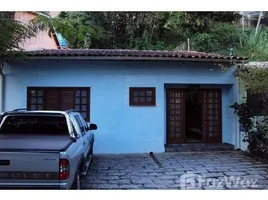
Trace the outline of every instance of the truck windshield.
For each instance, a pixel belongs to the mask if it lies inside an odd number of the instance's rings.
[[[44,134],[63,135],[67,135],[68,133],[68,128],[66,120],[67,119],[63,116],[58,116],[60,115],[54,116],[27,116],[23,115],[25,116],[9,116],[4,120],[0,129],[0,134]]]

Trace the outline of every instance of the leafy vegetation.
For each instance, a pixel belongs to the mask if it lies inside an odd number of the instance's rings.
[[[246,142],[248,142],[248,150],[254,155],[263,157],[268,158],[268,78],[268,73],[267,66],[261,66],[257,62],[256,66],[247,66],[243,65],[238,68],[237,75],[242,83],[246,86],[247,91],[255,96],[257,104],[251,106],[246,98],[242,103],[235,103],[230,107],[234,109],[234,113],[239,117],[239,121],[244,130],[246,134],[244,140]],[[256,108],[259,108],[257,113],[252,110]]]
[[[201,50],[206,51],[217,50],[221,47],[230,47],[234,39],[237,43],[237,37],[233,35],[240,35],[235,33],[239,29],[231,25],[241,18],[239,14],[235,12],[62,12],[58,19],[64,20],[68,21],[69,25],[78,31],[74,33],[72,29],[61,32],[70,43],[72,48],[85,48],[85,43],[90,37],[90,42],[87,46],[91,48],[147,49],[169,50],[178,49],[186,50],[187,46],[187,39],[189,38],[192,45],[193,50]],[[217,47],[213,47],[213,42],[219,39],[225,40],[223,45],[222,41]],[[85,34],[84,29],[79,30],[80,25],[93,28]],[[232,32],[230,42],[226,44],[227,34]],[[222,30],[221,25],[224,27]]]
[[[256,37],[255,34],[255,29],[251,29],[245,30],[243,37],[243,40],[240,48],[237,49],[237,54],[243,56],[247,57],[251,60],[249,61],[267,61],[268,59],[268,27],[264,26],[266,27],[262,27],[260,31]]]
[[[19,50],[21,49],[19,45],[25,39],[34,36],[36,30],[32,27],[23,24],[17,21],[13,20],[13,12],[0,12],[0,28],[1,32],[0,37],[0,55],[5,55],[9,52],[13,50]]]
[[[212,52],[229,55],[232,48],[234,55],[248,57],[253,60],[268,60],[267,49],[268,28],[262,28],[256,38],[255,35],[255,28],[250,28],[242,29],[240,23],[241,17],[238,12],[61,12],[58,18],[53,19],[53,26],[59,32],[68,40],[71,48],[91,48],[126,49],[175,50],[188,50],[188,45],[191,50],[207,52]]]
[[[256,116],[252,117],[252,108],[249,106],[247,101],[244,102],[239,104],[238,103],[234,103],[231,107],[238,116],[240,125],[244,128],[245,136],[243,139],[243,141],[248,143],[248,149],[251,154],[255,156],[261,157],[268,158],[268,121],[267,110],[260,113],[260,116]],[[266,105],[267,103],[267,97],[266,99]]]

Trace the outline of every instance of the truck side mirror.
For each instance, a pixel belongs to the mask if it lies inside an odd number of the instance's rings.
[[[88,121],[87,125],[88,123],[89,130],[97,130],[97,125],[93,123],[89,123]]]

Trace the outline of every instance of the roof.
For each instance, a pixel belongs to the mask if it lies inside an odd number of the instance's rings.
[[[137,50],[112,49],[42,49],[44,50],[27,51],[23,52],[29,57],[40,58],[50,59],[48,58],[65,59],[71,58],[84,59],[98,59],[102,60],[103,59],[108,60],[106,59],[119,60],[178,60],[199,61],[211,61],[228,62],[237,61],[239,62],[248,60],[244,57],[240,57],[221,55],[213,53],[208,53],[193,51],[173,51]]]

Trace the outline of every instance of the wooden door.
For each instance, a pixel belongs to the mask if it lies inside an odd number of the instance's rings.
[[[183,89],[167,89],[166,100],[167,110],[166,108],[167,114],[166,112],[167,120],[167,143],[170,144],[175,144],[184,142],[185,137],[184,118],[184,113],[185,105],[184,107],[185,101],[185,93]]]
[[[221,109],[222,111],[221,100],[221,90],[219,89],[207,89],[202,91],[202,138],[203,142],[213,142],[217,143],[218,142],[220,143],[222,140],[222,116]]]

